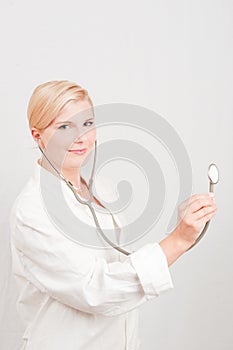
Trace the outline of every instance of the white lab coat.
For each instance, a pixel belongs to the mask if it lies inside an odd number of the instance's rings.
[[[80,244],[72,237],[66,234],[64,226],[62,230],[54,223],[47,209],[48,203],[41,188],[41,174],[47,176],[48,182],[52,180],[60,184],[65,200],[70,206],[70,210],[85,222],[94,226],[94,222],[88,207],[78,203],[72,192],[63,181],[44,169],[36,162],[34,172],[16,199],[12,207],[10,216],[11,234],[12,268],[19,290],[17,308],[25,327],[22,350],[129,350],[139,350],[140,341],[138,335],[138,307],[149,300],[172,288],[173,285],[165,254],[158,243],[148,243],[127,257],[112,248],[106,249],[94,248]],[[111,216],[100,212],[98,217],[103,228],[113,227]],[[59,207],[58,200],[54,198],[54,209]],[[119,216],[114,215],[116,220],[120,225]],[[59,214],[58,220],[62,221],[63,215]],[[106,181],[101,186],[106,190]]]

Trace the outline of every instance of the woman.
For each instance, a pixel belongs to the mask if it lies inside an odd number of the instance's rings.
[[[91,225],[91,217],[87,215],[88,208],[80,204],[69,193],[70,189],[62,181],[46,159],[37,160],[34,173],[18,196],[12,208],[10,220],[12,233],[11,238],[13,272],[18,283],[20,292],[17,305],[25,326],[23,349],[32,350],[87,350],[107,350],[139,349],[140,341],[138,337],[138,307],[145,302],[174,287],[168,267],[174,262],[195,242],[203,225],[215,215],[217,207],[209,193],[191,196],[179,206],[179,222],[175,230],[159,243],[155,242],[148,243],[127,257],[113,249],[94,249],[80,244],[66,235],[66,227],[63,234],[50,218],[43,201],[40,181],[42,174],[47,176],[48,181],[60,181],[67,200],[80,219]],[[78,194],[85,199],[89,199],[89,187],[81,176],[81,167],[87,160],[94,146],[96,135],[91,99],[83,88],[66,80],[48,82],[40,85],[34,91],[28,105],[29,126],[33,138],[49,157],[66,179],[74,185]],[[57,210],[59,202],[54,193],[50,195]],[[103,214],[100,218],[103,225],[110,218]],[[94,197],[95,206],[99,208],[104,206]],[[57,217],[58,222],[62,221],[64,214]],[[46,194],[54,186],[47,186]],[[107,186],[103,182],[102,190]]]

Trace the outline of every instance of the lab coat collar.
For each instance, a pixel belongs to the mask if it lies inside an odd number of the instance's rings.
[[[71,189],[66,185],[65,181],[60,178],[49,171],[40,165],[36,159],[34,169],[32,176],[32,187],[35,188],[41,192],[41,187],[42,183],[41,181],[46,181],[52,186],[47,186],[47,182],[45,185],[48,191],[53,191],[53,184],[57,184],[53,181],[59,181],[60,183],[61,189],[66,200],[69,205],[74,208],[78,206],[80,211],[89,217],[89,219],[93,220],[93,217],[87,205],[84,205],[77,200],[74,195]],[[109,217],[115,227],[115,225],[111,215],[108,210],[101,207],[97,204],[92,202],[92,205],[96,213],[96,215],[102,217],[102,219]],[[106,195],[106,187],[109,195],[109,186],[111,186],[108,181],[105,177],[98,181],[98,187],[101,191],[104,190]],[[118,225],[121,226],[121,221],[118,216],[119,215],[114,214],[114,218]],[[118,245],[120,242],[120,232],[118,232],[117,235]],[[83,200],[87,200],[86,199],[80,196]]]
[[[54,173],[53,173],[49,171],[39,164],[38,162],[38,158],[35,162],[32,178],[33,181],[35,186],[41,186],[42,176],[44,182],[44,179],[48,178],[48,180],[57,181],[59,182],[64,195],[65,195],[68,200],[72,202],[76,205],[80,205],[83,209],[88,207],[81,204],[81,203],[77,201],[72,191],[67,185],[64,180],[63,180],[57,175],[55,175],[55,170]],[[84,201],[86,199],[79,195]],[[94,205],[95,207],[95,202]]]
[[[42,177],[44,182],[46,178],[50,181],[59,181],[62,191],[68,202],[75,206],[78,206],[87,212],[89,212],[89,210],[87,206],[79,202],[75,197],[72,191],[67,185],[64,180],[62,180],[59,176],[54,174],[43,167],[38,163],[38,160],[36,160],[32,177],[33,185],[34,186],[40,189],[41,185]],[[110,190],[109,189],[110,184],[108,183],[108,179],[104,178],[100,179],[102,180],[99,179],[97,184],[98,192],[99,190],[104,193],[104,197],[108,200],[110,197],[108,198]],[[106,213],[106,210],[102,208],[94,202],[92,204],[95,210]],[[79,195],[80,199],[86,200],[86,199]]]

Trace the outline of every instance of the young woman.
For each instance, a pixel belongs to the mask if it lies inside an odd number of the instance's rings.
[[[46,159],[43,157],[37,160],[33,174],[14,202],[11,212],[10,222],[11,226],[12,268],[19,287],[19,295],[17,307],[25,326],[22,349],[33,350],[127,350],[139,350],[140,341],[138,337],[138,307],[145,302],[174,287],[168,267],[174,262],[195,242],[203,225],[215,215],[217,209],[215,202],[209,193],[192,196],[179,205],[179,222],[175,230],[167,237],[160,242],[150,242],[126,257],[114,249],[94,249],[80,244],[65,234],[66,227],[63,234],[50,217],[44,202],[41,187],[41,174],[55,185],[59,182],[63,188],[64,196],[80,219],[91,225],[92,218],[88,215],[86,206],[77,203],[69,188],[62,181]],[[62,80],[47,82],[38,86],[34,91],[29,102],[28,109],[29,126],[33,138],[66,179],[74,185],[78,194],[85,199],[89,199],[89,188],[80,171],[93,149],[96,138],[92,102],[86,90],[72,82]],[[47,188],[56,210],[60,204],[55,192],[51,192],[51,183]],[[108,215],[102,214],[99,218],[101,226],[105,224],[112,225]],[[94,197],[96,209],[104,206]],[[58,221],[62,221],[65,215],[59,214]],[[76,232],[82,228],[75,227]],[[101,187],[105,190],[105,182]]]

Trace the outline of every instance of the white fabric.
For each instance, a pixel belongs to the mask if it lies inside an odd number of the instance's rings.
[[[95,249],[80,245],[61,232],[53,223],[49,217],[41,193],[40,177],[42,169],[44,173],[61,183],[66,200],[70,202],[71,209],[76,211],[78,216],[84,218],[91,224],[91,213],[88,214],[88,208],[77,201],[65,183],[36,163],[34,172],[16,199],[12,208],[10,217],[11,233],[12,269],[19,288],[19,296],[17,302],[17,308],[25,326],[23,350],[110,350],[134,350],[139,349],[140,341],[138,337],[138,307],[147,301],[170,289],[173,285],[167,262],[166,257],[158,243],[149,243],[127,257],[113,249]],[[100,213],[98,217],[103,227],[113,227],[110,215]],[[103,191],[107,184],[102,183]],[[116,221],[120,224],[119,218],[115,217]]]

